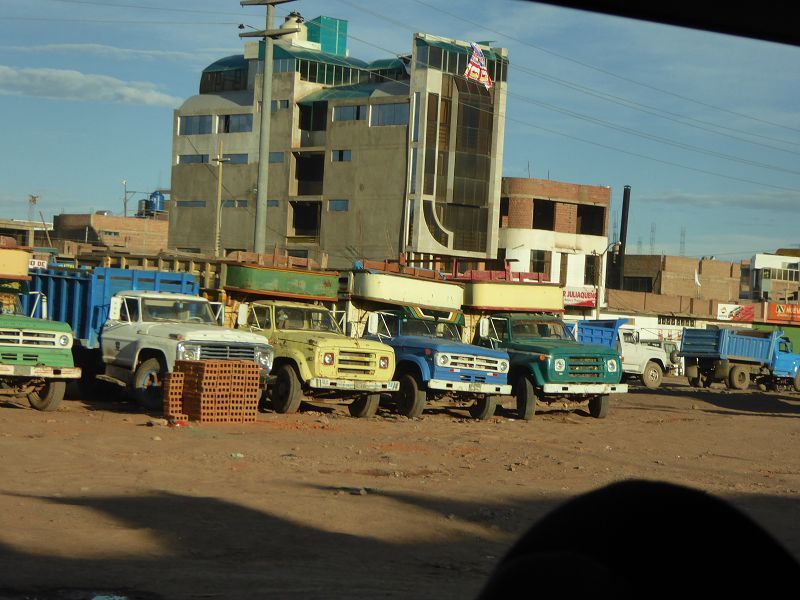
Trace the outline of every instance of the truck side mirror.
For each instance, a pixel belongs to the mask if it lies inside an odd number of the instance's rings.
[[[489,337],[490,328],[490,324],[489,319],[485,318],[480,318],[478,325],[478,334],[481,339],[485,339]]]
[[[224,326],[225,324],[225,315],[224,304],[221,302],[209,302],[216,321],[219,325]]]
[[[369,313],[367,321],[367,332],[371,335],[377,335],[379,322],[379,315],[376,313]]]
[[[111,298],[110,302],[110,306],[108,320],[121,321],[121,316],[123,300],[121,297],[115,297],[117,296]]]
[[[242,327],[246,327],[248,324],[249,304],[245,303],[241,303],[238,307],[237,316],[237,326]]]

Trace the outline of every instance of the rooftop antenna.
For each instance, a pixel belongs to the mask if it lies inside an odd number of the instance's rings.
[[[680,238],[680,256],[685,256],[686,233],[686,227],[682,225],[681,229]]]
[[[650,255],[654,255],[655,253],[656,228],[655,222],[651,222],[650,243]]]
[[[28,217],[27,221],[33,221],[33,217],[34,207],[37,203],[39,197],[38,195],[30,194],[29,196]]]

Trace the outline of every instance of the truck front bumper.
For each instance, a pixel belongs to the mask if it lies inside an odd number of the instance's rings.
[[[54,367],[21,365],[0,365],[0,376],[9,376],[35,378],[56,379],[76,379],[81,377],[81,369],[77,367]]]
[[[366,381],[339,379],[312,378],[307,381],[308,386],[314,389],[348,390],[357,391],[386,392],[394,392],[399,390],[399,382],[395,381],[378,382],[374,381]]]
[[[426,382],[429,389],[475,393],[488,394],[507,395],[511,395],[511,385],[499,385],[487,383],[440,380],[433,379]]]
[[[628,389],[628,384],[555,384],[551,383],[543,385],[543,392],[548,395],[600,395],[614,393],[627,393]]]

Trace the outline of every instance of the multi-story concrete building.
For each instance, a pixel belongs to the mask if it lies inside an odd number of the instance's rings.
[[[543,274],[546,280],[560,283],[564,288],[565,306],[583,309],[596,307],[596,291],[604,289],[608,243],[608,218],[611,191],[609,187],[585,185],[539,179],[512,178],[504,177],[501,191],[498,263],[510,261],[510,270]]]
[[[348,56],[346,49],[346,21],[322,17],[305,24],[295,14],[286,19],[285,27],[300,27],[301,31],[275,42],[268,165],[267,250],[311,258],[335,268],[349,267],[355,258],[392,259],[403,253],[408,262],[439,266],[454,257],[477,261],[496,258],[506,90],[507,50],[482,46],[493,88],[462,77],[472,52],[469,43],[416,33],[409,55],[367,63]],[[253,250],[258,174],[263,44],[246,44],[244,55],[222,58],[203,71],[199,93],[175,110],[169,246],[180,250],[213,253],[217,234],[221,253]]]
[[[800,257],[790,254],[791,250],[779,251],[775,254],[757,254],[753,256],[746,268],[743,268],[741,297],[745,299],[760,300],[770,300],[778,302],[797,303],[800,299]]]

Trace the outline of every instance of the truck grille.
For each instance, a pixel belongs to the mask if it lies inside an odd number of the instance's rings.
[[[570,377],[592,379],[601,377],[603,373],[603,359],[600,357],[568,357],[569,371]]]
[[[200,344],[200,360],[244,360],[255,361],[255,346],[251,345],[208,344]]]
[[[33,347],[57,347],[57,339],[61,334],[53,332],[11,329],[12,330],[0,330],[0,345],[6,344]]]
[[[9,364],[25,364],[36,365],[40,363],[40,357],[37,353],[2,352],[0,355],[0,361]]]
[[[478,370],[486,372],[500,372],[499,363],[503,360],[484,356],[449,354],[450,360],[447,366],[451,368],[462,369],[469,369]]]
[[[482,375],[463,375],[463,373],[460,377],[460,381],[464,382],[475,383],[486,383],[487,377]]]
[[[337,350],[337,374],[342,377],[365,376],[370,376],[374,375],[376,366],[376,357],[374,353],[370,352],[363,352],[347,350]]]

